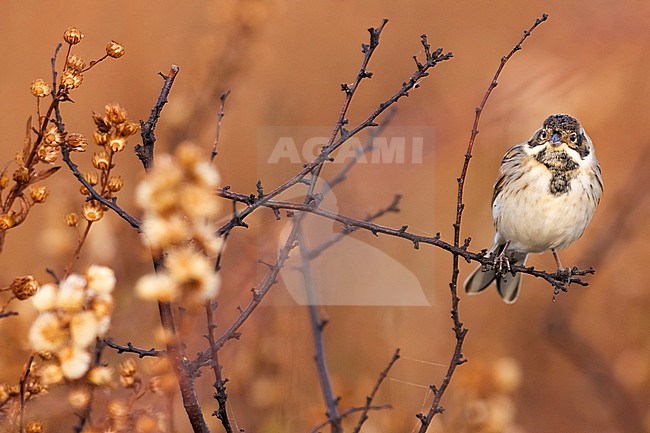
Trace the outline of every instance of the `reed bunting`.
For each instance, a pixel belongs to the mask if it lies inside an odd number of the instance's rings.
[[[521,273],[511,274],[510,265],[524,265],[529,253],[553,252],[558,268],[562,269],[557,250],[568,246],[581,236],[590,221],[599,202],[603,189],[600,169],[591,140],[577,120],[567,114],[554,114],[547,118],[540,129],[526,142],[515,146],[508,150],[503,159],[493,193],[492,211],[496,233],[494,243],[488,254],[495,254],[494,266],[480,266],[466,280],[464,285],[466,293],[473,294],[481,292],[495,280],[498,292],[504,301],[509,304],[514,303],[518,297],[521,284]]]

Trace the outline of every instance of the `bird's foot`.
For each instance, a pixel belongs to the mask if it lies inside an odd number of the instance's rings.
[[[507,255],[507,248],[504,248],[502,252],[495,257],[494,264],[495,269],[498,274],[503,274],[511,271],[510,261]]]

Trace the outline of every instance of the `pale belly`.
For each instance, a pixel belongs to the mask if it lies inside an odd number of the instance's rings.
[[[593,215],[596,203],[589,194],[589,180],[587,175],[582,174],[571,180],[569,192],[557,195],[549,193],[550,172],[540,169],[531,171],[525,176],[509,185],[505,186],[502,192],[495,200],[493,207],[493,215],[497,232],[496,240],[499,244],[510,240],[509,249],[529,253],[538,253],[553,249],[560,249],[569,245],[581,236]]]

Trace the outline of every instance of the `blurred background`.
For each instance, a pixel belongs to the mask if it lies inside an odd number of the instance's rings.
[[[131,119],[146,119],[163,83],[157,74],[175,64],[181,68],[157,130],[158,151],[169,151],[185,140],[194,140],[210,152],[221,93],[229,88],[217,160],[223,183],[242,193],[253,193],[259,177],[268,191],[299,170],[300,164],[263,165],[271,144],[260,138],[260,131],[269,127],[333,127],[343,100],[340,83],[352,83],[362,59],[360,44],[368,42],[367,28],[390,19],[369,69],[375,76],[363,83],[349,111],[350,125],[358,124],[414,72],[413,55],[421,55],[420,34],[426,33],[432,46],[454,52],[454,59],[437,66],[416,91],[399,102],[391,126],[434,130],[425,142],[421,164],[360,164],[334,192],[336,211],[360,218],[390,203],[395,192],[404,194],[400,213],[385,215],[379,222],[395,228],[407,224],[416,233],[452,239],[456,184],[475,112],[500,60],[541,13],[551,15],[508,64],[483,116],[467,183],[463,235],[472,237],[472,250],[490,247],[493,235],[490,200],[501,156],[513,144],[527,140],[548,114],[566,112],[578,118],[594,141],[603,172],[606,194],[584,237],[562,253],[563,264],[597,268],[587,287],[572,287],[553,302],[551,286],[527,276],[517,304],[506,306],[492,288],[476,298],[461,295],[460,316],[468,330],[464,353],[470,362],[459,368],[430,431],[534,433],[539,432],[650,432],[650,286],[646,266],[650,234],[650,184],[648,122],[650,115],[650,5],[644,1],[424,1],[293,2],[287,1],[96,2],[2,2],[0,55],[6,67],[0,89],[1,161],[10,161],[23,142],[25,120],[36,111],[28,87],[35,78],[49,79],[51,54],[67,26],[78,26],[86,35],[77,52],[87,61],[100,57],[111,38],[125,45],[128,53],[118,61],[106,61],[90,72],[63,111],[68,130],[92,135],[91,113],[116,100],[128,109]],[[405,241],[358,232],[349,239],[369,247],[350,257],[345,243],[338,246],[346,262],[331,261],[320,277],[328,286],[386,293],[418,293],[419,306],[333,305],[320,309],[329,319],[324,338],[334,387],[342,408],[361,405],[397,346],[403,354],[377,396],[377,404],[391,403],[392,409],[371,413],[366,432],[411,432],[419,423],[414,414],[426,410],[432,397],[427,385],[440,383],[455,345],[449,316],[451,256],[425,245],[418,251]],[[231,416],[237,426],[251,432],[306,432],[325,419],[313,356],[307,308],[271,297],[243,327],[241,340],[228,342],[220,355],[228,385]],[[60,271],[70,259],[78,235],[63,223],[64,214],[79,209],[83,199],[73,178],[63,169],[46,183],[53,190],[47,204],[34,210],[25,224],[9,233],[0,262],[0,287],[27,273],[48,282],[47,267]],[[147,249],[124,222],[110,214],[94,227],[77,268],[93,263],[113,266],[119,279],[117,306],[111,337],[146,348],[156,345],[157,307],[132,297],[132,283],[151,268]],[[276,222],[271,212],[262,211],[247,220],[252,228],[234,230],[223,260],[223,286],[219,296],[218,323],[223,330],[246,303],[265,268],[257,260],[272,261],[284,221]],[[35,313],[29,305],[15,303],[20,316],[0,319],[0,382],[16,383],[27,356],[26,333]],[[75,419],[66,401],[45,396],[30,408],[32,415],[65,432]],[[121,154],[116,171],[127,180],[119,202],[138,216],[131,194],[143,172],[137,158],[129,151]],[[204,324],[198,318],[185,324],[191,353],[203,349]],[[362,252],[373,249],[400,265],[357,276],[374,261]],[[215,409],[208,372],[198,381],[206,415]],[[551,254],[531,256],[529,265],[554,270]],[[190,431],[177,397],[174,411],[177,432]],[[324,179],[335,176],[341,165],[332,164],[324,170]],[[281,283],[271,293],[280,298],[288,289]],[[461,262],[461,279],[474,267]],[[106,358],[111,362],[123,359],[112,353]],[[82,155],[77,162],[88,165],[88,155]]]

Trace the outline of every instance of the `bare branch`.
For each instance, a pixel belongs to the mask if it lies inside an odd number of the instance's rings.
[[[453,57],[453,53],[444,53],[441,48],[431,52],[426,41],[427,36],[423,35],[422,40],[427,62],[423,64],[417,61],[417,69],[408,80],[403,83],[401,88],[383,102],[363,121],[349,131],[344,131],[338,139],[323,147],[318,157],[304,167],[299,173],[256,201],[250,204],[220,228],[217,233],[222,234],[241,224],[244,219],[258,208],[264,206],[265,202],[274,198],[291,187],[302,182],[308,174],[313,172],[324,163],[332,159],[331,154],[349,139],[369,127],[377,127],[376,119],[390,107],[404,97],[408,96],[410,91],[419,87],[419,81],[429,75],[429,70],[438,64]]]
[[[468,330],[463,325],[460,319],[458,307],[460,301],[457,290],[459,271],[459,254],[454,253],[453,256],[451,280],[449,285],[451,294],[451,316],[453,323],[453,329],[456,340],[455,348],[446,374],[439,387],[431,385],[434,397],[433,401],[426,415],[422,414],[416,414],[421,423],[419,433],[423,433],[427,431],[434,416],[438,413],[442,413],[444,409],[440,404],[442,398],[451,381],[457,366],[466,361],[462,352],[463,343]],[[460,176],[457,180],[458,184],[456,215],[454,226],[454,248],[460,248],[462,214],[465,206],[463,200],[464,186],[475,140],[479,132],[478,128],[481,114],[492,92],[497,85],[501,72],[510,58],[521,49],[522,44],[540,24],[547,20],[548,15],[543,13],[528,30],[524,31],[524,35],[508,54],[502,58],[499,66],[485,94],[481,103],[476,109],[475,118]],[[468,239],[463,246],[466,250],[469,243]]]
[[[155,129],[163,108],[168,101],[167,98],[170,92],[175,79],[180,69],[178,66],[172,64],[168,73],[166,75],[159,73],[164,79],[164,83],[158,98],[147,121],[140,121],[141,129],[142,145],[136,145],[135,150],[136,154],[142,163],[147,172],[153,166],[154,156],[154,148],[156,140],[155,133]]]
[[[232,91],[228,90],[220,95],[220,106],[219,111],[217,117],[217,123],[214,141],[213,143],[213,147],[210,160],[213,161],[218,154],[217,150],[219,137],[222,124],[222,120],[225,115],[224,110],[226,100]]]
[[[227,396],[225,384],[228,380],[223,378],[222,371],[223,366],[220,364],[218,350],[215,343],[214,330],[216,327],[213,316],[216,304],[211,301],[207,301],[205,305],[208,329],[207,337],[211,352],[211,367],[214,373],[215,381],[213,385],[215,389],[214,397],[217,401],[218,405],[218,409],[212,413],[221,421],[226,433],[231,433],[233,432],[227,412]]]
[[[90,198],[99,202],[115,212],[118,216],[127,222],[133,228],[140,232],[141,222],[132,216],[115,203],[117,198],[108,199],[98,192],[94,188],[85,178],[79,170],[78,166],[71,160],[69,146],[64,142],[61,146],[61,150],[62,158],[74,176],[88,191]]]
[[[165,351],[153,348],[147,349],[142,349],[134,346],[131,342],[127,342],[126,346],[115,343],[111,338],[104,338],[103,341],[107,346],[116,350],[117,350],[118,354],[127,353],[132,353],[137,354],[140,358],[149,357],[158,357],[165,354]]]
[[[34,360],[34,354],[32,353],[29,358],[26,364],[19,382],[20,411],[19,416],[19,433],[25,433],[25,415],[26,389],[27,381],[31,372],[31,368]]]
[[[381,385],[387,376],[390,370],[400,357],[400,350],[399,348],[394,351],[393,356],[384,370],[380,374],[369,396],[366,397],[366,403],[364,406],[360,416],[358,422],[353,431],[353,433],[359,433],[364,423],[368,418],[368,412],[372,406],[373,400]]]
[[[331,429],[332,433],[342,433],[342,427],[341,419],[338,408],[338,399],[334,394],[324,349],[323,332],[328,321],[319,318],[316,296],[314,292],[313,280],[311,270],[310,253],[302,231],[300,231],[298,237],[299,246],[301,254],[302,262],[300,269],[303,276],[305,290],[309,312],[312,335],[314,341],[315,355],[314,355],[317,367],[320,385],[323,397],[327,410],[326,414],[331,425]]]
[[[350,232],[353,228],[367,230],[374,235],[383,234],[408,240],[413,243],[414,249],[419,249],[421,244],[428,244],[442,249],[460,257],[469,262],[474,261],[488,267],[493,267],[494,255],[486,256],[485,251],[473,252],[468,250],[468,245],[462,245],[456,246],[441,239],[439,232],[434,236],[426,236],[418,235],[408,231],[409,226],[405,225],[398,229],[384,226],[371,222],[372,218],[364,220],[356,219],[323,209],[313,205],[306,205],[292,202],[276,201],[267,201],[264,206],[276,210],[287,210],[307,212],[344,224],[344,231]],[[515,265],[511,265],[511,271],[528,274],[545,280],[554,286],[554,293],[567,290],[567,285],[573,283],[585,286],[588,284],[577,277],[595,273],[593,269],[579,269],[575,267],[550,273],[530,267]],[[220,189],[217,194],[230,200],[250,203],[252,198],[248,195],[236,193],[229,190]],[[381,210],[377,213],[386,213],[390,208]],[[321,247],[317,247],[313,250],[317,251]]]
[[[358,412],[362,412],[366,410],[365,406],[361,407],[354,407],[350,408],[340,414],[342,419],[347,417],[353,414]],[[367,408],[368,411],[372,410],[374,411],[387,409],[391,409],[392,407],[389,403],[384,405],[374,405]],[[326,426],[330,423],[329,419],[325,421],[312,429],[310,433],[318,433],[322,428]]]

